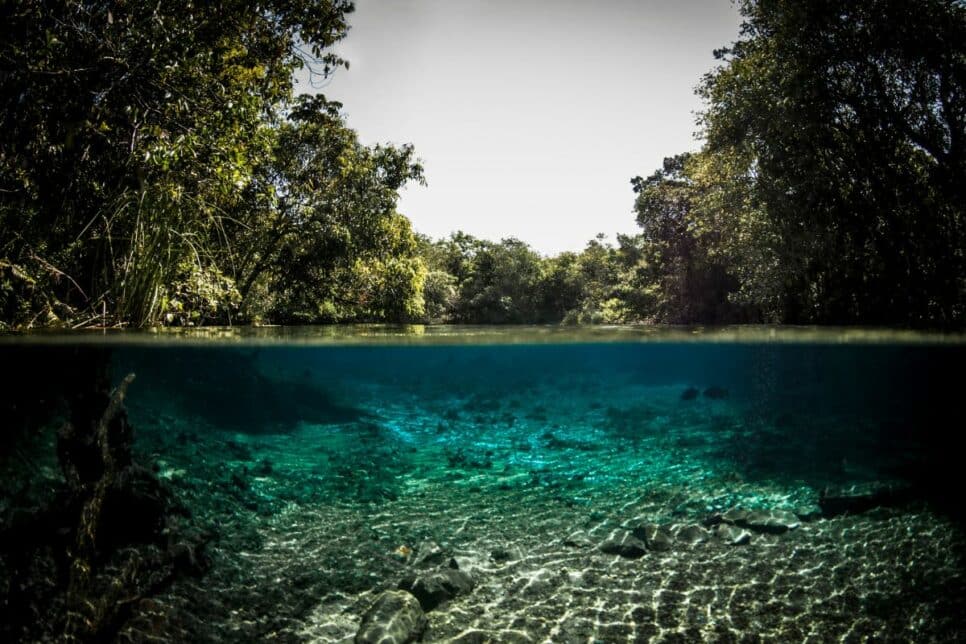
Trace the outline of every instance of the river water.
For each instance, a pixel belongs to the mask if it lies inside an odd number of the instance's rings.
[[[7,430],[4,442],[0,586],[6,640],[58,639],[66,629],[83,637],[131,641],[369,641],[381,628],[403,641],[538,642],[962,640],[966,638],[961,456],[955,450],[966,347],[959,337],[880,332],[754,329],[694,331],[362,327],[352,329],[223,331],[3,338]],[[104,469],[96,439],[71,443],[62,428],[89,399],[76,392],[97,381],[115,386],[132,373],[125,399],[132,469],[111,480],[83,586],[72,563],[86,547],[78,534]],[[124,607],[85,631],[69,616],[80,592]],[[129,590],[111,596],[111,583]]]

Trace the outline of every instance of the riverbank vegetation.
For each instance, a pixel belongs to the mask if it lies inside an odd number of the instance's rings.
[[[423,321],[466,323],[720,323],[753,322],[863,324],[955,328],[966,321],[966,194],[966,6],[952,0],[740,1],[743,23],[738,41],[716,52],[719,64],[696,86],[706,105],[698,120],[703,148],[668,158],[652,175],[633,178],[627,197],[641,231],[609,243],[599,236],[581,252],[542,257],[520,239],[482,240],[460,233],[439,241],[419,236],[396,207],[401,187],[423,181],[423,170],[411,145],[364,146],[346,122],[340,104],[320,95],[299,95],[292,76],[297,69],[319,79],[349,65],[331,51],[346,34],[352,5],[344,0],[237,2],[98,3],[63,0],[54,4],[19,0],[0,8],[0,325],[7,327],[113,325]]]

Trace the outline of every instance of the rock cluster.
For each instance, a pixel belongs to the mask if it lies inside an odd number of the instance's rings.
[[[475,587],[474,581],[466,572],[459,570],[457,562],[451,557],[435,542],[425,541],[414,550],[402,545],[396,552],[404,548],[408,551],[405,560],[399,560],[414,568],[425,569],[407,574],[399,583],[396,590],[383,592],[365,614],[355,638],[356,644],[402,644],[415,641],[422,637],[428,623],[425,613],[433,610],[461,595],[470,593]]]
[[[676,541],[688,545],[693,545],[706,541],[709,533],[702,526],[690,525],[663,526],[651,523],[645,523],[633,528],[629,531],[621,530],[613,532],[598,546],[603,553],[617,555],[627,558],[639,558],[650,552],[663,552],[671,550],[674,546]]]
[[[707,541],[708,537],[708,531],[697,525],[690,524],[677,527],[675,531],[675,536],[677,540],[689,545],[695,545]]]
[[[745,545],[751,542],[753,533],[778,535],[795,529],[801,525],[801,521],[795,513],[784,510],[750,510],[733,508],[721,514],[716,514],[705,521],[705,527],[693,524],[664,526],[652,523],[641,524],[628,530],[618,530],[613,532],[598,545],[602,552],[632,559],[640,558],[649,552],[664,552],[673,549],[676,544],[692,546],[708,541],[712,536],[729,545]]]

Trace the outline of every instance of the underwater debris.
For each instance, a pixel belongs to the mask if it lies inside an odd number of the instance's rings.
[[[90,432],[90,414],[98,396],[88,396],[82,410],[75,408],[72,422],[65,424],[58,436],[58,455],[69,486],[75,494],[86,496],[82,503],[73,549],[70,554],[70,565],[66,597],[67,619],[64,633],[66,637],[84,640],[97,638],[113,627],[118,618],[122,597],[132,591],[124,582],[135,570],[126,571],[119,578],[119,584],[112,584],[102,594],[95,589],[100,530],[103,524],[103,512],[107,497],[122,468],[130,464],[130,428],[123,410],[123,400],[134,374],[125,377],[109,399],[102,415]],[[95,474],[99,465],[100,477]]]
[[[200,550],[208,538],[194,542],[177,540],[171,519],[178,509],[154,474],[133,462],[131,451],[133,435],[124,406],[124,398],[135,374],[128,374],[109,397],[99,390],[82,397],[73,405],[71,421],[65,424],[58,436],[58,456],[67,481],[73,507],[80,507],[73,546],[68,549],[69,568],[65,600],[67,614],[63,634],[68,639],[87,641],[110,639],[119,631],[134,604],[164,587],[184,568],[197,573],[208,565]],[[93,421],[101,404],[105,408],[98,421]]]
[[[46,440],[30,445],[45,465],[23,476],[23,492],[6,488],[0,506],[0,632],[1,641],[111,641],[124,626],[136,605],[169,584],[182,572],[198,574],[210,564],[202,549],[211,537],[198,534],[187,537],[181,519],[191,516],[151,468],[141,466],[132,456],[133,430],[129,424],[124,399],[134,374],[127,375],[112,393],[110,386],[110,355],[109,351],[73,353],[75,359],[61,372],[51,373],[47,362],[37,381],[48,379],[37,391],[47,398],[48,415],[23,416],[25,430]],[[38,497],[27,492],[35,479],[46,492]]]
[[[355,644],[406,644],[419,640],[428,626],[428,622],[418,600],[411,593],[401,590],[383,592],[364,615],[359,629],[354,639]]]
[[[414,552],[412,548],[404,544],[400,544],[391,554],[392,558],[401,563],[408,563]]]
[[[691,386],[683,391],[680,396],[680,399],[684,401],[690,401],[696,399],[700,393],[700,390],[695,387]]]
[[[729,394],[728,390],[724,388],[717,386],[713,386],[706,388],[703,392],[704,397],[713,400],[718,400],[727,398]]]

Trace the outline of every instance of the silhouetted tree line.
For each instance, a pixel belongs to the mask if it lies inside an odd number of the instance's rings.
[[[105,3],[60,1],[6,3],[0,10],[0,321],[7,326],[111,323],[324,322],[371,320],[482,323],[854,323],[953,328],[966,321],[964,190],[966,167],[966,5],[956,0],[741,0],[743,20],[739,41],[715,54],[721,63],[697,86],[706,106],[698,121],[706,144],[697,152],[670,157],[656,173],[631,180],[639,234],[592,240],[582,252],[542,257],[520,240],[485,241],[460,233],[436,242],[416,235],[395,208],[400,187],[423,176],[410,146],[363,146],[345,123],[338,103],[294,93],[292,73],[305,65],[321,76],[345,64],[329,48],[346,34],[347,1]]]

